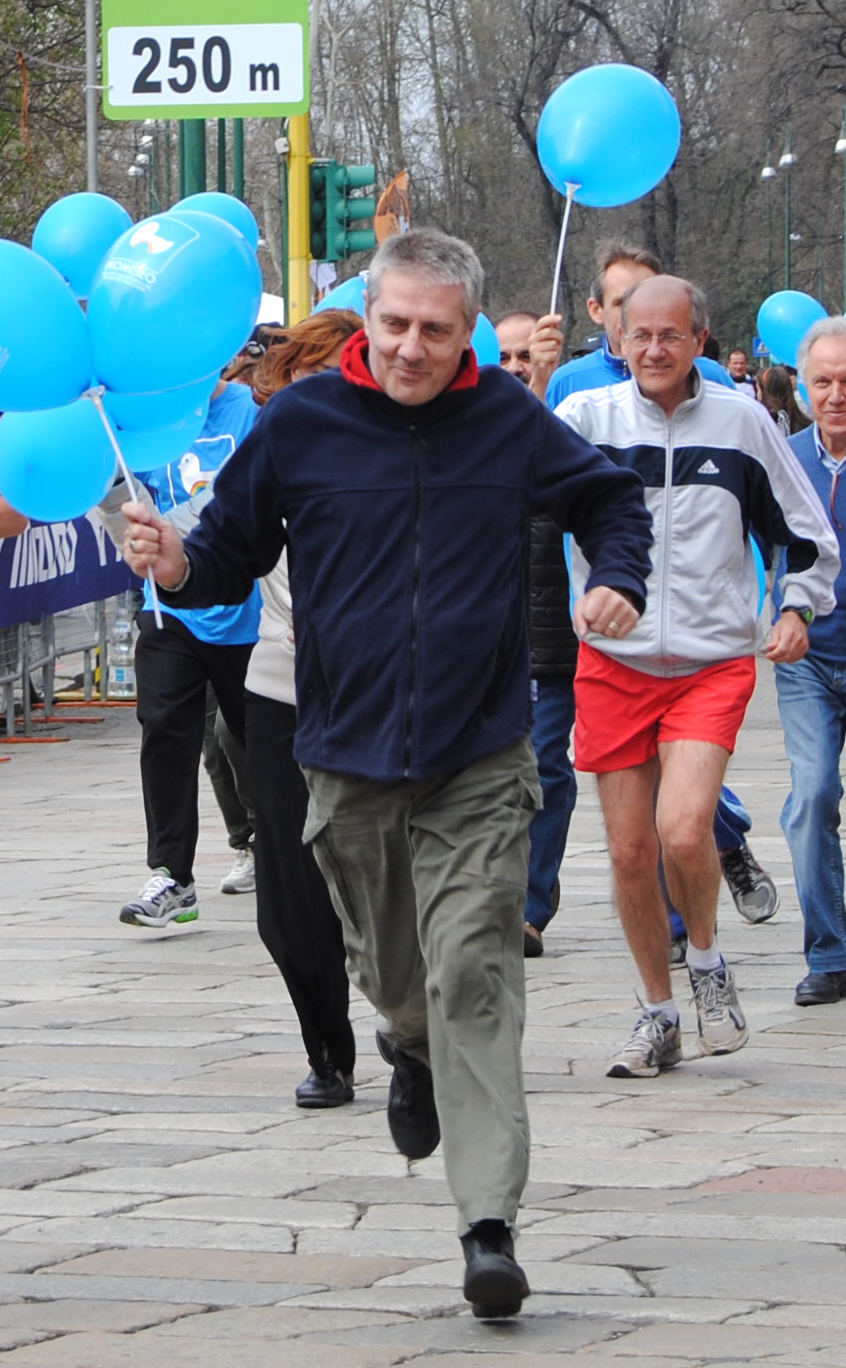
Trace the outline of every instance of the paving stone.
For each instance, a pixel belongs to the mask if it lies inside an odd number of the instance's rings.
[[[189,1319],[176,1320],[160,1328],[160,1339],[192,1337],[201,1329],[203,1336],[222,1341],[267,1340],[274,1343],[313,1336],[325,1342],[338,1332],[362,1329],[366,1331],[374,1327],[395,1326],[408,1329],[408,1317],[398,1313],[323,1308],[316,1310],[281,1304],[270,1306],[206,1311],[202,1323]]]
[[[193,1316],[205,1309],[200,1304],[182,1305],[169,1302],[158,1305],[154,1302],[128,1299],[124,1302],[72,1299],[67,1300],[31,1301],[21,1304],[3,1306],[1,1334],[7,1335],[13,1332],[50,1332],[63,1335],[83,1331],[135,1331],[186,1316]]]
[[[785,1326],[773,1329],[742,1324],[734,1320],[729,1324],[709,1326],[707,1334],[707,1355],[711,1362],[722,1363],[732,1357],[747,1363],[758,1363],[769,1360],[813,1363],[827,1361],[819,1356],[837,1350],[843,1356],[842,1332],[829,1326],[795,1329]],[[673,1357],[683,1363],[703,1356],[702,1328],[673,1322],[633,1329],[618,1342],[617,1348],[639,1362],[642,1355]]]
[[[34,1272],[55,1262],[73,1258],[90,1252],[92,1246],[84,1244],[58,1244],[53,1245],[41,1240],[30,1243],[19,1241],[12,1242],[5,1240],[0,1242],[0,1273],[19,1273]]]
[[[155,1249],[198,1249],[223,1247],[232,1250],[246,1250],[270,1252],[290,1252],[294,1246],[294,1235],[286,1228],[231,1221],[224,1224],[208,1221],[156,1220],[151,1216],[142,1220],[131,1215],[104,1218],[58,1218],[52,1221],[28,1223],[7,1234],[9,1240],[20,1238],[29,1242],[43,1238],[56,1242],[127,1245]]]
[[[845,1098],[837,1080],[846,1056],[846,1003],[804,1013],[792,1003],[792,987],[803,974],[801,919],[778,817],[788,781],[769,668],[765,665],[729,777],[754,814],[753,849],[782,887],[782,909],[776,921],[750,928],[721,892],[719,941],[736,971],[753,1032],[746,1050],[722,1059],[700,1059],[681,976],[676,976],[685,1032],[684,1065],[656,1080],[607,1080],[604,1060],[631,1028],[637,979],[611,904],[607,853],[593,781],[583,781],[562,873],[565,909],[545,932],[546,955],[527,964],[526,1073],[534,1148],[517,1249],[534,1289],[519,1320],[495,1327],[475,1321],[461,1295],[463,1268],[441,1153],[412,1166],[393,1150],[384,1117],[389,1071],[375,1051],[372,1010],[354,990],[350,1005],[359,1047],[355,1104],[326,1113],[302,1113],[292,1101],[306,1064],[293,1007],[254,930],[254,899],[222,897],[216,889],[230,855],[209,785],[202,775],[197,875],[203,913],[196,926],[150,936],[118,925],[115,910],[143,878],[143,821],[137,777],[138,731],[130,710],[112,710],[98,735],[63,747],[19,749],[3,770],[5,844],[0,849],[0,904],[5,954],[0,971],[0,1354],[15,1368],[269,1368],[461,1367],[474,1361],[488,1368],[712,1368],[748,1364],[843,1368],[844,1165]]]
[[[840,1300],[846,1271],[846,1255],[841,1248],[799,1243],[777,1244],[748,1240],[635,1238],[613,1240],[606,1245],[572,1257],[573,1262],[607,1263],[638,1270],[643,1283],[657,1295],[712,1295],[720,1297],[740,1296],[758,1300],[794,1300],[806,1296],[819,1304]]]
[[[310,1228],[317,1229],[325,1227],[347,1229],[361,1222],[360,1212],[350,1203],[342,1203],[326,1200],[319,1202],[307,1202],[301,1199],[266,1199],[226,1197],[213,1196],[161,1199],[145,1207],[136,1208],[134,1214],[142,1218],[191,1220],[223,1222],[245,1222],[294,1229]]]
[[[110,1249],[73,1258],[41,1269],[43,1274],[94,1275],[115,1278],[170,1278],[177,1284],[185,1279],[292,1284],[302,1283],[335,1285],[346,1288],[369,1286],[392,1276],[397,1276],[410,1266],[410,1260],[382,1258],[339,1259],[332,1257],[285,1253],[261,1253],[238,1251],[224,1246],[199,1250],[195,1248],[148,1249],[140,1248]]]
[[[107,1368],[161,1368],[163,1349],[161,1339],[151,1330],[132,1335],[122,1335],[103,1333],[77,1334],[14,1351],[7,1356],[7,1362],[14,1368]],[[195,1368],[201,1363],[207,1368],[232,1368],[231,1349],[224,1349],[214,1340],[202,1338],[198,1335],[189,1341],[167,1341],[167,1368]],[[375,1347],[349,1347],[344,1368],[387,1368],[398,1361],[395,1350]],[[285,1345],[285,1368],[326,1368],[327,1346],[293,1343]],[[267,1344],[245,1341],[238,1347],[237,1368],[268,1368]]]
[[[244,1282],[229,1278],[214,1280],[183,1278],[177,1285],[168,1277],[127,1278],[96,1275],[53,1274],[40,1272],[32,1276],[13,1274],[0,1275],[0,1296],[25,1297],[44,1301],[77,1298],[124,1302],[130,1293],[140,1302],[198,1304],[204,1307],[268,1305],[302,1296],[305,1290],[302,1284]],[[309,1290],[319,1296],[322,1288],[318,1284]]]

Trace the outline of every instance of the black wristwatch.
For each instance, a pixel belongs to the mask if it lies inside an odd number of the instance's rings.
[[[784,605],[781,610],[782,614],[787,612],[791,612],[797,614],[808,628],[814,620],[814,614],[812,609],[808,608],[801,608],[794,606]]]

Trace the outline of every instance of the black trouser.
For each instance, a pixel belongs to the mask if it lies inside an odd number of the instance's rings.
[[[210,779],[217,803],[227,829],[230,848],[242,850],[251,846],[253,837],[252,804],[246,770],[246,756],[244,746],[235,740],[221,715],[213,689],[209,683],[207,687],[205,726],[202,751],[203,764]]]
[[[214,645],[200,641],[178,618],[164,612],[162,629],[157,629],[153,613],[146,610],[138,615],[139,634],[135,653],[138,719],[142,726],[141,775],[148,838],[147,861],[150,868],[166,867],[173,878],[183,885],[191,882],[199,826],[198,811],[199,770],[206,714],[206,687],[210,681],[227,724],[237,740],[244,737],[244,682],[252,645]]]
[[[349,990],[341,925],[310,847],[302,846],[302,835],[308,803],[306,784],[292,751],[297,718],[294,706],[247,692],[247,761],[254,806],[257,918],[259,934],[283,977],[297,1014],[310,1066],[319,1066],[325,1053],[340,1072],[351,1074],[355,1063],[355,1041],[348,1017]]]

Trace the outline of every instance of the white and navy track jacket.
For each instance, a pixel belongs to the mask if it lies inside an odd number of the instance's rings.
[[[758,643],[758,582],[749,536],[750,524],[767,541],[786,548],[786,571],[781,582],[784,603],[825,615],[836,606],[832,586],[839,569],[838,544],[811,483],[764,407],[740,394],[697,377],[694,396],[680,404],[669,419],[659,405],[643,397],[635,381],[570,395],[554,412],[620,465],[635,470],[643,479],[645,501],[653,519],[652,571],[648,578],[646,610],[634,630],[622,640],[588,633],[590,644],[637,669],[668,676],[686,674],[708,665],[753,654]],[[590,566],[575,543],[572,548],[572,579],[575,596],[582,594]]]

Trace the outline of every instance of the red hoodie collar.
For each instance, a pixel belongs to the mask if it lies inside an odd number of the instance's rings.
[[[362,328],[350,338],[345,345],[341,355],[340,364],[341,372],[347,381],[360,387],[383,392],[371,373],[367,361],[369,346],[366,333]],[[443,393],[476,387],[479,377],[479,369],[474,349],[470,347],[463,354],[456,375]]]

